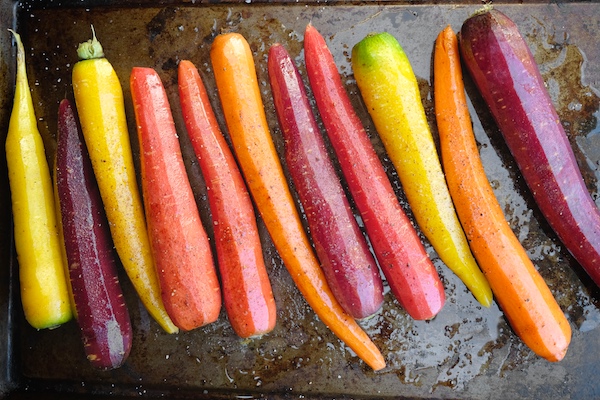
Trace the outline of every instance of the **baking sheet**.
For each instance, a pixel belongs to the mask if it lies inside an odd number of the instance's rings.
[[[2,224],[0,314],[4,328],[0,350],[3,391],[13,396],[48,393],[181,398],[185,397],[378,398],[464,398],[475,399],[542,398],[599,398],[600,313],[598,309],[598,291],[565,250],[542,217],[479,96],[467,79],[475,130],[486,172],[510,223],[561,305],[573,327],[573,340],[565,360],[552,364],[534,355],[514,334],[496,305],[484,310],[423,240],[446,286],[447,304],[433,321],[412,321],[388,292],[383,310],[362,324],[387,359],[387,368],[375,374],[348,349],[315,316],[295,288],[260,220],[264,252],[278,308],[276,330],[260,339],[243,340],[235,336],[223,311],[217,323],[192,331],[168,336],[144,311],[123,272],[122,277],[134,330],[133,348],[127,363],[117,371],[101,372],[91,368],[85,358],[75,321],[51,331],[36,331],[25,323],[16,291],[16,264],[11,252],[8,187],[2,164]],[[413,64],[433,131],[436,136],[431,91],[431,62],[434,38],[447,23],[456,29],[480,4],[438,4],[285,2],[206,3],[198,2],[50,2],[16,3],[3,1],[0,33],[2,82],[0,134],[5,136],[12,97],[13,50],[6,28],[16,22],[25,44],[30,86],[49,160],[54,156],[57,106],[62,97],[72,95],[70,72],[76,60],[76,44],[89,39],[91,23],[124,88],[132,145],[137,148],[128,79],[132,66],[151,66],[160,73],[170,98],[188,170],[205,224],[211,235],[205,187],[184,129],[177,98],[176,71],[178,60],[189,59],[199,68],[222,127],[226,131],[207,54],[214,36],[223,31],[237,31],[247,38],[253,50],[267,115],[277,149],[283,154],[283,141],[277,125],[266,73],[266,57],[270,44],[282,42],[296,60],[305,78],[301,38],[309,21],[325,36],[351,97],[405,209],[410,213],[396,176],[361,101],[352,75],[349,56],[352,46],[369,32],[386,30],[396,36]],[[494,3],[514,20],[532,48],[568,132],[590,191],[597,200],[600,156],[599,98],[600,78],[600,3]],[[12,20],[12,4],[18,4]]]

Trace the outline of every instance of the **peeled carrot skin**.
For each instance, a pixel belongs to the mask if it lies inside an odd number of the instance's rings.
[[[193,193],[187,177],[166,93],[158,74],[151,68],[134,67],[131,73],[130,84],[137,124],[140,147],[141,169],[143,195],[149,234],[160,282],[163,301],[167,312],[177,327],[183,330],[190,330],[215,321],[219,315],[221,303],[220,287],[215,270],[208,238],[201,221]]]
[[[480,266],[488,279],[497,300],[515,331],[535,353],[551,361],[559,361],[565,356],[571,337],[571,330],[568,322],[550,291],[507,222],[485,173],[471,126],[462,77],[457,38],[449,25],[439,35],[436,41],[434,57],[434,95],[443,164],[450,191],[473,252]]]
[[[595,282],[600,286],[600,214],[585,185],[572,149],[531,52],[514,23],[498,10],[493,10],[477,15],[466,21],[461,30],[461,52],[467,67],[477,86],[487,88],[479,90],[491,111],[515,160],[544,216],[565,246]]]
[[[383,287],[377,265],[368,248],[364,237],[355,220],[344,192],[331,162],[308,101],[302,80],[290,56],[282,45],[274,43],[269,50],[268,68],[272,92],[280,126],[286,143],[286,155],[287,165],[306,214],[316,252],[333,293],[346,311],[355,318],[360,319],[368,317],[380,309],[383,302]]]
[[[77,316],[87,357],[91,364],[100,369],[113,369],[122,365],[129,355],[132,344],[132,330],[129,314],[119,282],[116,258],[102,203],[88,155],[76,119],[74,110],[68,100],[62,100],[59,107],[57,149],[56,162],[56,180],[63,227],[65,247]]]
[[[214,225],[215,244],[221,280],[224,303],[230,323],[237,335],[243,338],[258,336],[269,332],[274,328],[276,321],[276,306],[263,257],[261,244],[252,203],[240,172],[229,148],[220,130],[203,83],[196,67],[190,61],[182,60],[178,68],[179,92],[182,111],[189,136],[206,182],[208,197]]]
[[[359,210],[368,235],[382,270],[393,293],[403,308],[414,318],[419,320],[433,318],[441,309],[445,301],[444,288],[436,270],[428,256],[411,222],[401,207],[380,161],[352,105],[343,85],[333,58],[323,38],[310,23],[305,30],[304,44],[307,72],[322,120],[339,161],[350,191]]]
[[[256,205],[270,233],[271,237],[291,276],[303,296],[322,321],[364,361],[376,371],[385,367],[385,361],[379,350],[351,316],[344,312],[329,288],[303,229],[267,126],[251,51],[244,37],[236,32],[216,36],[211,48],[211,59],[225,117],[238,161]]]

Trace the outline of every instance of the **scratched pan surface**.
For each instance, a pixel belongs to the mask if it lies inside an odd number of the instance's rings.
[[[573,327],[573,342],[563,362],[552,364],[534,355],[514,334],[495,303],[489,310],[480,307],[458,279],[443,265],[427,243],[427,248],[444,282],[448,299],[442,312],[430,322],[411,321],[388,292],[383,310],[362,324],[386,357],[388,368],[374,374],[316,318],[295,288],[260,221],[264,251],[278,306],[278,323],[272,334],[246,342],[235,336],[224,314],[212,325],[186,333],[168,335],[145,313],[124,274],[122,278],[135,333],[131,357],[121,369],[104,373],[92,369],[86,361],[74,321],[54,330],[36,332],[24,322],[18,297],[15,260],[11,253],[9,209],[5,165],[2,165],[2,230],[0,369],[2,373],[0,393],[15,398],[61,398],[91,394],[131,397],[201,398],[234,397],[325,398],[458,398],[481,399],[528,398],[599,398],[600,390],[597,377],[600,370],[600,315],[597,290],[553,234],[541,216],[479,96],[467,80],[477,138],[486,171],[510,223],[554,293]],[[356,107],[407,211],[405,198],[357,92],[349,61],[351,47],[369,32],[385,30],[395,35],[406,51],[420,81],[423,99],[433,128],[431,64],[434,37],[448,23],[456,29],[480,4],[415,5],[395,3],[199,3],[103,2],[99,4],[80,2],[20,4],[12,15],[13,2],[2,1],[0,135],[5,135],[12,96],[13,50],[6,28],[16,22],[25,44],[32,95],[50,161],[54,155],[57,105],[64,96],[72,96],[70,73],[76,58],[76,44],[89,38],[92,23],[121,80],[124,89],[133,147],[137,149],[128,80],[132,66],[151,66],[160,73],[169,94],[191,180],[209,232],[210,222],[205,187],[183,126],[176,90],[176,67],[179,60],[190,59],[199,67],[223,128],[223,120],[208,57],[211,40],[221,31],[237,31],[247,38],[253,50],[269,123],[279,152],[284,146],[277,126],[266,73],[266,55],[271,43],[283,42],[304,73],[302,43],[304,26],[310,21],[325,35]],[[600,75],[600,3],[495,4],[515,21],[534,52],[562,118],[592,195],[598,199],[600,151],[599,103]]]

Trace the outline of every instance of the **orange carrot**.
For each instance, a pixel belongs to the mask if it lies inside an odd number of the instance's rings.
[[[443,164],[450,191],[459,217],[470,243],[474,255],[487,278],[498,302],[516,333],[537,354],[551,361],[561,360],[566,353],[571,337],[571,330],[569,324],[548,287],[528,257],[526,252],[506,221],[502,210],[495,197],[484,170],[477,148],[468,111],[462,78],[457,38],[451,27],[447,27],[438,36],[435,47],[434,68],[434,88],[436,115],[440,138]]]
[[[182,330],[189,330],[215,321],[218,317],[221,305],[220,289],[209,244],[185,169],[177,136],[166,93],[159,76],[153,69],[136,67],[131,72],[130,83],[140,145],[142,186],[148,229],[165,307],[173,322]]]
[[[260,335],[270,331],[274,328],[276,320],[276,308],[271,286],[265,265],[253,207],[249,194],[234,158],[221,132],[207,94],[205,87],[195,66],[190,61],[184,60],[179,63],[178,72],[178,81],[180,101],[186,128],[206,182],[208,197],[214,225],[215,245],[223,291],[224,303],[230,323],[237,334],[243,338]]]
[[[385,362],[379,350],[351,316],[344,311],[331,292],[302,225],[300,217],[295,205],[269,130],[258,84],[254,62],[250,48],[244,37],[236,33],[227,33],[215,37],[210,55],[226,122],[241,169],[257,207],[276,247],[291,276],[304,297],[322,321],[364,361],[375,370],[385,368]]]

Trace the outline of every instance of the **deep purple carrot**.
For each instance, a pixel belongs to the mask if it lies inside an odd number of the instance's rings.
[[[566,247],[596,283],[600,286],[600,213],[586,187],[570,144],[531,52],[513,21],[499,11],[493,9],[481,12],[467,19],[463,25],[460,34],[461,54],[470,73],[496,121],[513,156],[521,171],[540,209],[552,228]]]
[[[56,182],[69,272],[78,322],[88,360],[96,367],[102,369],[112,369],[121,366],[129,355],[132,343],[132,330],[128,311],[118,277],[117,260],[103,206],[91,164],[73,108],[68,100],[62,100],[59,107],[56,164]]]

